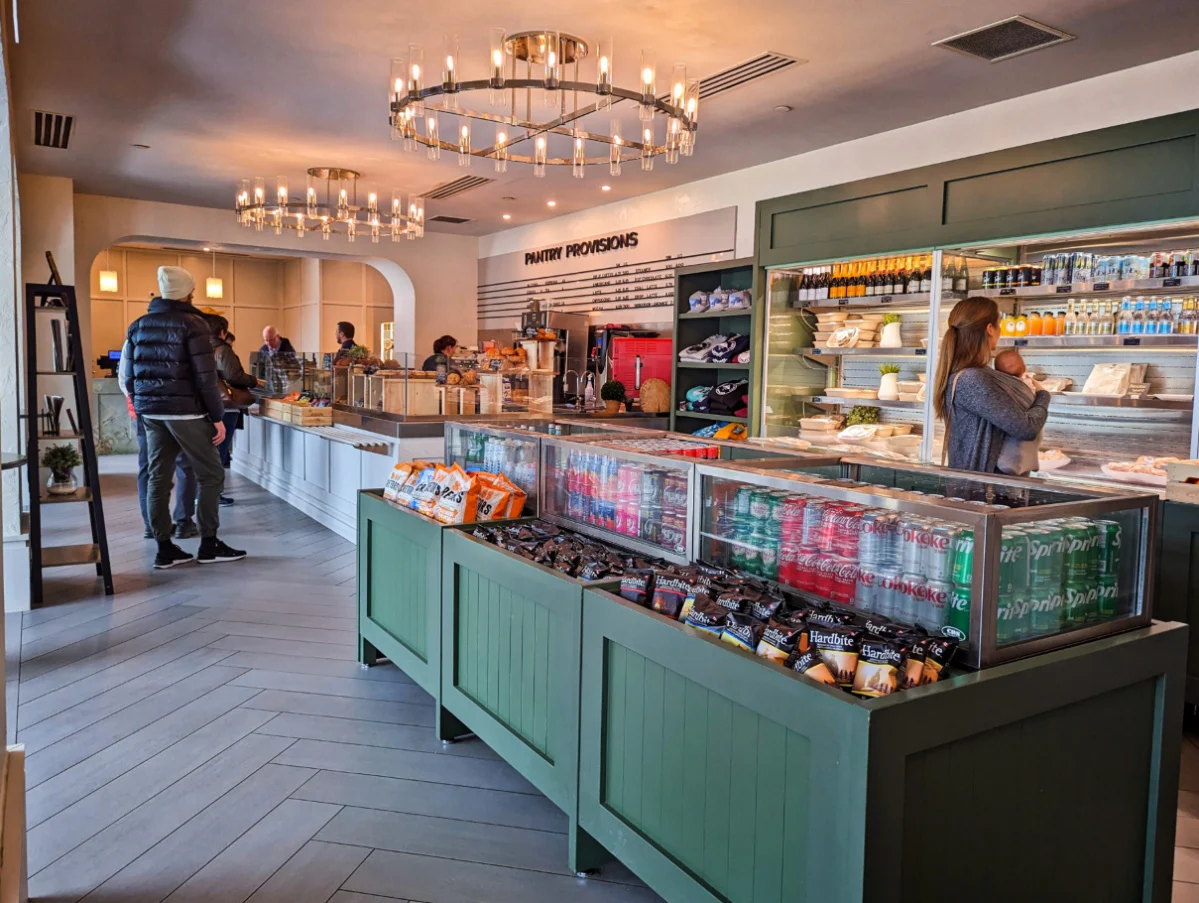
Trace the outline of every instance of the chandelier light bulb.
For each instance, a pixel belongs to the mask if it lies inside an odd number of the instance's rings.
[[[347,229],[346,236],[348,242],[353,243],[356,238],[356,231],[357,223],[356,219],[352,218],[347,221]]]
[[[504,73],[505,59],[506,33],[504,29],[493,27],[490,31],[490,48],[489,61],[490,65],[489,82],[489,101],[493,106],[503,103],[504,99],[505,71]]]
[[[371,232],[371,238],[373,244],[379,244],[381,231],[380,222],[377,215],[370,220]]]
[[[457,94],[460,87],[456,67],[456,62],[459,56],[458,50],[459,42],[457,34],[445,37],[444,48],[444,63],[442,73],[442,87],[444,94],[444,104],[447,109],[457,109]]]
[[[255,177],[253,184],[253,193],[255,205],[262,205],[265,201],[265,180],[261,177]]]
[[[373,190],[368,193],[368,213],[377,214],[378,210],[378,196],[376,191]]]
[[[679,158],[680,145],[681,125],[679,119],[672,118],[668,121],[667,128],[666,151],[665,155],[667,163],[672,165],[677,163]]]
[[[558,90],[561,80],[560,52],[561,44],[559,34],[555,32],[551,32],[546,35],[546,43],[544,47],[544,60],[545,64],[544,79],[545,94],[544,100],[546,107],[557,107],[561,102]]]
[[[572,165],[572,174],[574,178],[582,179],[585,175],[586,153],[586,142],[577,129],[573,142]]]
[[[427,157],[431,160],[440,160],[440,141],[438,133],[438,121],[436,115],[429,115],[426,120]]]
[[[273,216],[274,233],[277,235],[283,235],[283,214],[281,210],[276,210]]]
[[[642,99],[639,111],[640,120],[647,121],[652,119],[654,111],[654,102],[656,91],[656,69],[654,51],[650,50],[641,50],[640,75]]]
[[[498,173],[503,173],[507,171],[508,153],[508,149],[507,144],[508,138],[506,130],[503,125],[497,125],[495,136],[495,150],[494,154],[495,170]]]
[[[599,100],[596,105],[596,110],[606,110],[612,108],[612,79],[613,39],[609,37],[599,40],[597,50],[597,63],[596,90]]]
[[[643,128],[642,139],[641,157],[640,159],[642,171],[652,171],[654,163],[653,150],[653,133],[652,126],[647,126]]]
[[[420,96],[423,88],[422,81],[423,50],[420,44],[409,44],[407,57],[408,67],[408,97],[415,114],[419,115],[423,114],[424,108],[423,102]]]
[[[684,103],[687,120],[687,126],[682,136],[681,150],[684,156],[692,156],[694,149],[698,118],[698,104],[700,97],[700,80],[696,78],[688,79],[684,97]]]
[[[322,217],[321,230],[322,236],[322,240],[327,241],[330,239],[332,232],[331,224],[328,217]]]
[[[471,165],[471,140],[470,127],[468,123],[464,123],[460,128],[458,146],[458,165],[468,167]]]
[[[609,174],[615,177],[621,174],[622,149],[623,143],[621,122],[613,118],[610,122],[610,136],[611,140],[609,153],[610,157]]]
[[[298,237],[302,239],[305,236],[306,232],[304,217],[303,213],[295,213],[295,228],[297,231]]]
[[[534,152],[534,176],[537,178],[544,178],[546,173],[547,149],[546,137],[542,135],[536,138]]]
[[[346,188],[341,188],[339,191],[337,209],[337,214],[339,218],[343,218],[347,216],[349,211],[348,196],[348,192]]]

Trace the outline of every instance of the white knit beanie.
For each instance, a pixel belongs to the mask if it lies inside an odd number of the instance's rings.
[[[162,266],[158,268],[157,275],[161,297],[170,300],[182,300],[192,293],[195,287],[195,281],[191,274],[184,268],[172,266]]]

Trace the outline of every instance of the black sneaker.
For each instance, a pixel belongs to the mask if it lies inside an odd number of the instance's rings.
[[[154,533],[150,527],[146,527],[144,531],[143,538],[148,539],[154,539]]]
[[[193,561],[193,556],[171,543],[160,545],[153,567],[157,569],[167,569]]]
[[[235,499],[231,497],[222,494],[219,498],[219,505],[222,507],[226,507],[231,506],[235,504]]]
[[[233,549],[218,539],[213,538],[202,540],[197,560],[201,564],[233,561],[242,559],[247,556],[245,551]]]
[[[175,539],[184,539],[193,538],[199,535],[199,531],[197,525],[192,521],[185,521],[177,524],[174,533]]]

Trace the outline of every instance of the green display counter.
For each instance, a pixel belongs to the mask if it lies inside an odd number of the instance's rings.
[[[580,827],[671,903],[874,903],[952,898],[979,901],[1096,900],[1166,902],[1170,900],[1187,629],[1182,624],[1159,624],[874,700],[864,700],[830,689],[601,591],[584,592],[578,818]]]
[[[586,583],[535,563],[457,530],[446,530],[442,549],[441,706],[450,716],[485,742],[570,818],[570,867],[583,872],[611,858],[578,829],[577,813],[580,668],[580,646],[584,589],[589,586],[613,586],[612,582]]]

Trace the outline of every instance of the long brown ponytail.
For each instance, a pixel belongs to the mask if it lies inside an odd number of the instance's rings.
[[[946,393],[950,379],[954,373],[966,368],[985,365],[990,353],[987,331],[989,324],[998,328],[1000,315],[996,302],[989,298],[974,296],[959,302],[953,307],[948,320],[948,327],[940,346],[937,370],[933,387],[935,415],[945,421],[947,412]]]

